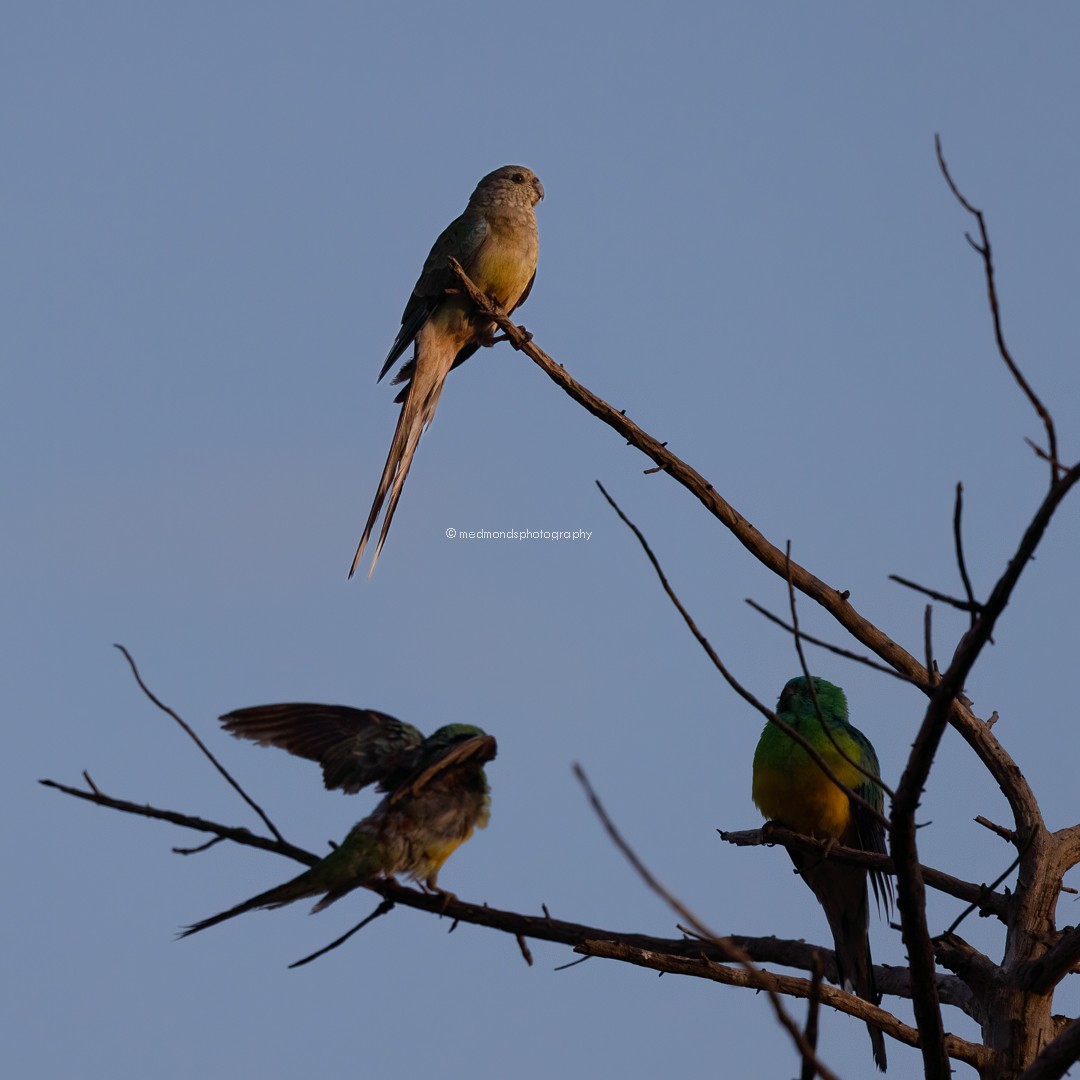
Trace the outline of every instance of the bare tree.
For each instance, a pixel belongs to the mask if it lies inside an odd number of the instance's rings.
[[[968,614],[969,624],[941,671],[932,638],[931,605],[927,605],[922,659],[892,640],[850,602],[848,594],[825,583],[748,523],[698,472],[620,412],[578,383],[482,294],[451,259],[463,287],[500,328],[514,347],[527,355],[572,398],[653,461],[699,501],[757,560],[789,585],[788,619],[765,613],[788,628],[806,671],[803,643],[823,647],[905,681],[926,700],[925,712],[887,815],[889,856],[832,846],[828,858],[895,875],[900,925],[910,967],[875,969],[879,991],[912,1001],[917,1026],[906,1025],[887,1010],[822,983],[822,975],[836,980],[832,951],[787,940],[715,933],[652,877],[607,816],[583,773],[578,775],[610,835],[648,884],[678,912],[682,938],[668,939],[581,925],[541,915],[504,911],[403,887],[391,879],[370,884],[382,902],[360,925],[302,963],[340,945],[361,927],[399,903],[512,934],[529,964],[528,938],[565,943],[578,953],[767,992],[802,1061],[802,1077],[833,1075],[816,1054],[816,1007],[822,1003],[870,1023],[898,1041],[921,1049],[925,1077],[941,1080],[951,1076],[950,1059],[970,1064],[984,1080],[1052,1080],[1080,1058],[1080,1019],[1053,1015],[1054,990],[1080,964],[1080,927],[1057,928],[1056,908],[1064,874],[1080,861],[1080,824],[1051,833],[1046,826],[1035,793],[992,729],[995,717],[976,716],[963,688],[1059,506],[1080,478],[1080,465],[1061,462],[1053,417],[1028,382],[1006,344],[985,215],[962,196],[937,145],[938,160],[946,183],[975,226],[967,239],[981,261],[998,353],[1044,427],[1044,444],[1031,447],[1048,468],[1048,485],[1005,568],[985,599],[977,598],[966,569],[962,532],[962,490],[958,484],[953,524],[957,566],[965,592],[961,598],[898,577],[900,583]],[[1007,798],[1012,820],[1007,826],[976,818],[1015,849],[1015,859],[1004,875],[990,885],[965,881],[920,863],[915,815],[946,727],[956,730]],[[319,858],[289,843],[182,720],[149,692],[132,663],[134,674],[153,701],[177,720],[261,818],[268,835],[105,795],[84,772],[85,789],[42,780],[46,785],[95,804],[172,823],[212,836],[207,845],[177,850],[189,855],[224,840],[268,850],[309,866]],[[926,914],[927,888],[948,894],[1001,925],[1002,942],[996,959],[977,950],[958,933],[963,915],[944,933],[932,936]],[[671,586],[644,536],[603,491],[642,546],[665,591],[724,679],[770,722],[786,726],[729,672]],[[813,600],[860,649],[847,648],[800,633],[796,596]],[[958,1009],[981,1025],[982,1044],[946,1035],[942,1006]],[[766,839],[805,852],[821,851],[825,844],[775,827]],[[813,1004],[805,1028],[793,1021],[783,999],[806,998]],[[767,842],[761,831],[720,833],[729,843],[751,847]],[[809,972],[810,979],[780,974],[762,968],[763,963]],[[830,773],[831,781],[858,798]],[[1015,872],[1012,888],[1001,886]]]

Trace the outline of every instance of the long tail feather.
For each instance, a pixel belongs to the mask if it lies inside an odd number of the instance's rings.
[[[260,908],[272,908],[282,906],[301,898],[323,892],[326,887],[314,882],[309,871],[292,880],[249,899],[233,907],[185,928],[177,937],[184,938],[239,915]]]
[[[791,857],[822,906],[833,935],[837,966],[844,989],[873,1004],[879,1004],[881,999],[875,984],[868,932],[868,895],[865,871],[814,857],[802,857],[791,851]],[[884,1035],[881,1030],[867,1022],[875,1063],[881,1072],[886,1072],[887,1059]]]
[[[372,575],[386,538],[407,476],[421,436],[433,418],[445,379],[458,352],[457,343],[434,331],[429,332],[430,323],[421,330],[417,340],[417,362],[401,411],[376,494],[349,573],[350,579],[356,570],[388,494],[389,498],[377,546],[368,576]]]

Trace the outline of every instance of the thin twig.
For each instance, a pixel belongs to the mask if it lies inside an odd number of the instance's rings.
[[[669,906],[701,936],[715,942],[722,942],[724,938],[711,930],[662,885],[641,861],[621,834],[604,808],[581,765],[576,762],[573,766],[573,773],[585,792],[590,804],[612,841],[649,888]]]
[[[242,845],[257,848],[287,857],[310,867],[320,862],[321,858],[284,840],[263,837],[252,833],[245,827],[228,826],[183,813],[153,807],[107,796],[96,789],[85,791],[47,779],[41,779],[39,783],[73,797],[123,812],[158,820],[167,821],[176,825],[198,831],[206,832]]]
[[[932,627],[932,605],[926,604],[924,611],[924,662],[927,670],[933,679],[936,669],[933,654]]]
[[[1048,447],[1046,456],[1051,469],[1051,485],[1065,471],[1058,459],[1056,430],[1050,414],[1022,374],[1004,340],[1000,308],[995,281],[995,272],[989,236],[983,212],[971,204],[958,188],[952,177],[944,158],[940,136],[935,134],[935,149],[940,169],[951,191],[963,208],[975,217],[979,228],[980,240],[977,244],[968,234],[969,243],[981,257],[983,262],[995,338],[999,353],[1016,382],[1043,423],[1047,435]]]
[[[288,965],[289,969],[294,969],[304,966],[346,943],[350,938],[377,918],[389,913],[395,906],[393,900],[383,899],[374,911],[345,933],[324,947],[309,955]]]
[[[994,892],[1017,867],[1028,845],[1021,849],[1009,865],[995,880],[985,887],[988,893]],[[946,936],[954,934],[962,922],[971,914],[982,907],[980,903],[972,901],[957,917],[945,932]]]
[[[984,604],[974,627],[964,636],[930,700],[893,801],[890,851],[894,858],[902,934],[907,949],[912,978],[913,1004],[917,1024],[924,1037],[922,1047],[926,1080],[949,1080],[948,1062],[942,1046],[944,1031],[934,973],[934,954],[926,918],[925,887],[918,858],[915,814],[944,730],[956,708],[966,680],[1040,542],[1057,507],[1080,478],[1080,465],[1075,465],[1050,487],[1028,526],[1015,553]],[[1035,796],[1016,770],[1017,774],[1003,790],[1025,830],[1045,829]]]
[[[931,598],[965,612],[977,611],[977,605],[973,608],[968,601],[962,600],[920,584],[896,574],[889,574],[888,579]]]
[[[956,488],[953,521],[954,544],[958,568],[968,602],[971,606],[970,619],[970,625],[974,626],[978,605],[975,598],[971,581],[967,570],[962,535],[963,484],[958,481]]]
[[[573,768],[576,777],[581,784],[593,808],[611,839],[649,888],[683,918],[695,932],[729,954],[729,959],[744,968],[748,974],[756,974],[758,970],[751,957],[729,939],[716,934],[707,927],[679,900],[665,888],[645,866],[623,837],[604,808],[581,766],[576,763]],[[819,1060],[796,1023],[788,1014],[779,995],[771,987],[765,986],[766,992],[778,1021],[788,1032],[803,1058],[813,1061],[822,1080],[837,1079]]]
[[[835,644],[813,636],[800,629],[801,637],[803,641],[824,649],[834,654],[861,664],[873,670],[922,689],[928,689],[923,684],[910,676],[889,666]],[[745,603],[768,620],[790,633],[794,633],[794,627],[752,599],[745,598]]]
[[[219,843],[223,842],[226,838],[221,836],[216,836],[200,845],[193,847],[177,847],[175,846],[171,849],[173,853],[186,856],[205,852]]]
[[[776,725],[805,751],[808,756],[831,782],[887,829],[889,825],[888,819],[859,794],[842,782],[821,755],[803,735],[766,707],[737,681],[727,668],[682,603],[670,584],[662,567],[641,531],[628,517],[599,481],[595,481],[603,496],[619,517],[634,534],[654,569],[664,590],[691,632],[730,687],[770,722]]]
[[[219,773],[259,817],[278,841],[286,843],[282,835],[263,810],[244,790],[240,785],[220,763],[189,725],[171,708],[163,703],[147,686],[141,676],[134,660],[126,648],[119,643],[114,645],[125,658],[139,687],[151,702],[175,721],[195,743]]]

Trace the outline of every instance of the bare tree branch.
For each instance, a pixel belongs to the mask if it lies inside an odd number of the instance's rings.
[[[372,882],[368,888],[390,902],[517,936],[572,946],[587,940],[621,941],[673,957],[695,956],[722,962],[731,960],[730,949],[721,949],[711,942],[687,938],[662,938],[643,934],[619,932],[553,918],[545,904],[541,916],[530,916],[412,889],[389,880]],[[311,867],[320,861],[319,857],[285,842],[255,835],[245,828],[231,827],[195,816],[111,798],[95,788],[86,792],[51,780],[41,780],[42,785],[98,805],[208,833],[237,844],[281,855]],[[825,958],[830,978],[839,981],[833,950],[773,936],[761,937],[731,934],[724,937],[758,963],[770,963],[811,972],[816,953]],[[938,975],[941,999],[973,1016],[978,1016],[970,991],[955,977]],[[911,997],[907,969],[876,966],[875,980],[881,993],[899,997]],[[835,857],[869,855],[835,847]],[[760,844],[760,829],[754,832]],[[804,839],[791,834],[796,841]]]
[[[48,779],[41,779],[40,784],[94,804],[152,819],[167,821],[182,827],[213,834],[217,837],[284,856],[310,867],[321,861],[319,857],[280,839],[265,838],[252,833],[245,827],[227,826],[194,816],[106,796],[95,787],[86,792]]]
[[[784,995],[805,998],[810,997],[811,985],[809,980],[762,971],[754,973],[728,967],[705,958],[684,957],[675,964],[669,964],[667,958],[653,954],[648,950],[616,942],[588,940],[574,950],[587,955],[619,960],[655,970],[707,979],[728,985],[746,987],[757,990],[769,987]],[[920,1046],[920,1034],[916,1029],[899,1021],[895,1016],[865,1000],[845,992],[822,985],[820,991],[823,1004],[865,1021],[873,1022],[892,1037],[911,1046]],[[949,1056],[979,1068],[992,1061],[992,1050],[948,1034],[943,1043]]]
[[[891,667],[873,660],[870,658],[808,634],[799,630],[802,640],[840,656],[868,667],[878,672],[911,684],[921,689],[927,689],[907,675]],[[745,603],[768,620],[792,634],[796,633],[794,627],[752,599],[746,598]]]
[[[889,574],[888,579],[898,584],[962,611],[973,612],[978,609],[968,601],[959,599],[928,587],[896,574]]]
[[[384,898],[381,903],[367,916],[348,931],[327,945],[313,953],[288,965],[289,969],[295,969],[306,965],[346,943],[349,939],[376,919],[389,913],[395,906],[394,901]]]
[[[750,973],[756,973],[757,969],[748,954],[733,944],[730,940],[717,935],[707,927],[680,901],[655,878],[623,837],[606,811],[581,766],[575,763],[573,772],[584,789],[592,807],[612,841],[649,888],[690,925],[696,934],[728,952],[728,958]],[[814,1047],[787,1012],[779,996],[772,988],[764,986],[777,1019],[793,1040],[802,1060],[812,1065],[812,1070],[826,1080],[834,1076],[818,1058]]]
[[[285,844],[284,838],[260,806],[251,798],[231,775],[219,762],[189,725],[171,708],[163,703],[145,684],[129,651],[122,645],[115,643],[114,647],[120,651],[128,663],[139,687],[151,702],[175,721],[195,743],[204,755],[227,782],[255,812],[278,840]]]
[[[925,887],[918,861],[915,813],[946,724],[955,710],[969,672],[988,640],[1020,577],[1034,553],[1057,506],[1080,477],[1080,466],[1074,466],[1054,482],[1025,532],[1019,546],[972,627],[961,642],[930,701],[893,801],[890,849],[894,858],[902,932],[912,970],[913,1002],[917,1024],[923,1035],[924,1064],[928,1080],[948,1080],[948,1063],[942,1047],[944,1034],[936,991],[933,950],[926,922]],[[1035,832],[1045,833],[1037,803],[1028,786],[1017,781],[1012,788],[1017,803],[1022,793],[1028,797],[1018,807],[1018,830],[1027,836]]]
[[[972,205],[960,191],[953,179],[944,158],[940,136],[935,137],[935,149],[940,169],[951,191],[963,208],[975,218],[979,228],[980,242],[975,242],[968,233],[967,239],[976,252],[982,257],[995,338],[999,353],[1017,383],[1042,421],[1047,435],[1048,450],[1045,456],[1050,464],[1052,485],[1063,469],[1059,462],[1055,427],[1051,416],[1023,375],[1014,360],[1004,340],[1000,308],[995,281],[995,272],[990,241],[983,213]]]
[[[786,578],[788,571],[785,556],[714,490],[710,483],[656,439],[581,384],[534,343],[530,334],[517,326],[473,284],[455,260],[450,260],[451,267],[473,302],[499,326],[515,349],[523,352],[574,400],[654,461],[665,472],[688,490],[757,560],[779,577]],[[847,591],[830,587],[797,563],[790,562],[790,574],[796,588],[826,610],[853,637],[922,689],[931,686],[924,666],[853,607]],[[949,719],[1000,787],[1015,813],[1020,814],[1035,800],[1021,772],[991,732],[989,726],[977,718],[963,701],[954,703]],[[736,691],[753,704],[745,691]]]
[[[843,846],[803,835],[774,824],[768,830],[758,829],[734,832],[717,830],[722,841],[741,847],[779,845],[811,854],[823,855],[827,852],[830,860],[891,874],[895,872],[891,856]],[[1011,906],[1008,898],[994,891],[994,887],[971,883],[930,867],[923,865],[921,869],[927,884],[936,890],[966,902],[985,915],[994,916],[1007,924],[1011,916]]]

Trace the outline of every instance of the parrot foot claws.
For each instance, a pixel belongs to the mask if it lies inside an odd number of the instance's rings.
[[[458,902],[458,897],[451,891],[442,888],[430,881],[425,883],[421,883],[421,887],[425,892],[442,897],[442,904],[439,911],[440,916],[444,914],[451,901]]]
[[[515,349],[520,349],[521,345],[527,344],[533,340],[533,335],[523,326],[518,326],[517,329],[520,335],[520,343],[512,338],[506,333],[491,337],[482,342],[482,346],[488,347],[504,341],[510,341]]]

